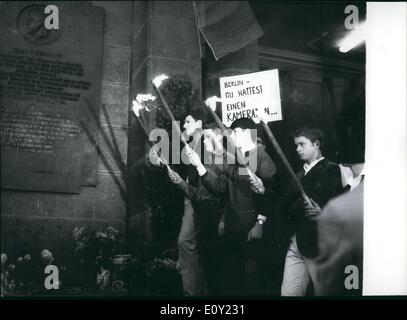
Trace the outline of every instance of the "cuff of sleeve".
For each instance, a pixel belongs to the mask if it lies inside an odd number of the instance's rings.
[[[199,176],[202,177],[206,175],[208,171],[206,169],[203,165],[202,166],[198,166],[197,169]]]

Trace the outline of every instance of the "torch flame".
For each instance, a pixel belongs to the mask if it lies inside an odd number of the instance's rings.
[[[136,100],[138,103],[138,104],[142,105],[145,110],[149,112],[152,110],[151,107],[151,105],[149,106],[148,102],[154,102],[156,99],[156,97],[150,94],[137,94],[136,99]]]
[[[156,76],[152,81],[154,85],[158,88],[160,87],[163,81],[169,78],[167,75],[163,74]]]
[[[155,101],[156,99],[156,97],[150,94],[137,94],[136,99],[138,103],[142,104],[143,102],[151,100],[151,101]]]
[[[222,101],[219,97],[215,96],[212,96],[205,100],[205,104],[209,107],[215,112],[216,110],[216,102],[220,102]]]
[[[133,113],[139,118],[140,116],[140,112],[143,108],[144,109],[143,105],[136,100],[133,100],[133,104],[131,108],[132,108]]]

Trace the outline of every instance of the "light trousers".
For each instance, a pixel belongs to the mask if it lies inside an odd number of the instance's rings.
[[[295,234],[291,239],[290,245],[286,256],[285,263],[283,279],[281,291],[281,296],[305,296],[307,292],[308,287],[310,284],[310,269],[312,266],[309,259],[308,259],[300,254],[297,244],[296,237]]]

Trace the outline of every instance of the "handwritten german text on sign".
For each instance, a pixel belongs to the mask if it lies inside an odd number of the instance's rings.
[[[243,117],[251,118],[257,123],[259,123],[258,115],[263,112],[263,118],[268,122],[282,120],[278,70],[270,70],[234,76],[224,77],[220,78],[220,87],[222,102],[222,121],[226,126],[230,126],[233,121]]]

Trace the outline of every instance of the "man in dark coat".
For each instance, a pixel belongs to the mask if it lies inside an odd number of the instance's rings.
[[[286,257],[282,287],[281,292],[281,296],[303,296],[306,294],[310,284],[310,270],[309,259],[317,254],[317,224],[315,220],[316,216],[321,212],[314,207],[323,207],[332,198],[341,193],[342,189],[340,169],[335,163],[329,161],[322,156],[322,151],[324,139],[324,135],[322,131],[318,129],[308,128],[298,130],[294,134],[294,141],[297,147],[297,154],[304,163],[303,169],[297,173],[298,178],[303,186],[305,192],[311,200],[312,207],[306,203],[295,186],[291,184],[283,197],[283,203],[291,229],[291,239]]]
[[[223,222],[222,217],[224,205],[223,204],[223,197],[212,194],[204,187],[200,178],[197,180],[195,185],[184,180],[179,174],[174,171],[169,171],[168,174],[171,180],[178,188],[184,192],[187,198],[191,201],[195,212],[194,219],[197,232],[197,247],[199,255],[199,261],[203,271],[203,276],[205,285],[204,295],[218,295],[220,292],[220,285],[221,281],[220,272],[221,249],[219,236],[223,234]],[[223,136],[221,129],[212,123],[204,125],[203,135],[204,137],[203,143],[205,147],[203,155],[203,161],[208,170],[210,170],[216,175],[221,175],[227,162],[227,156],[222,144]]]
[[[346,100],[346,106],[342,111],[337,122],[337,134],[339,145],[339,160],[347,167],[351,169],[353,176],[353,182],[348,191],[332,200],[326,205],[318,219],[318,255],[311,262],[311,277],[314,284],[315,294],[319,296],[334,295],[357,296],[363,294],[363,207],[364,179],[365,145],[365,88],[364,79],[356,79],[351,82],[348,92],[344,97]]]
[[[196,167],[204,186],[211,192],[225,197],[224,229],[223,242],[225,246],[223,263],[224,277],[226,281],[225,294],[236,294],[240,295],[255,294],[266,294],[268,289],[270,273],[266,260],[268,255],[267,245],[264,241],[263,228],[273,211],[272,207],[275,194],[273,187],[273,178],[276,172],[274,163],[265,151],[264,146],[257,144],[257,137],[256,125],[251,119],[241,118],[232,123],[231,128],[233,132],[231,136],[236,146],[249,162],[253,175],[248,174],[247,169],[238,163],[227,165],[222,175],[217,175],[203,165],[195,152],[191,151],[190,156],[191,163]],[[250,160],[254,160],[250,165]]]

